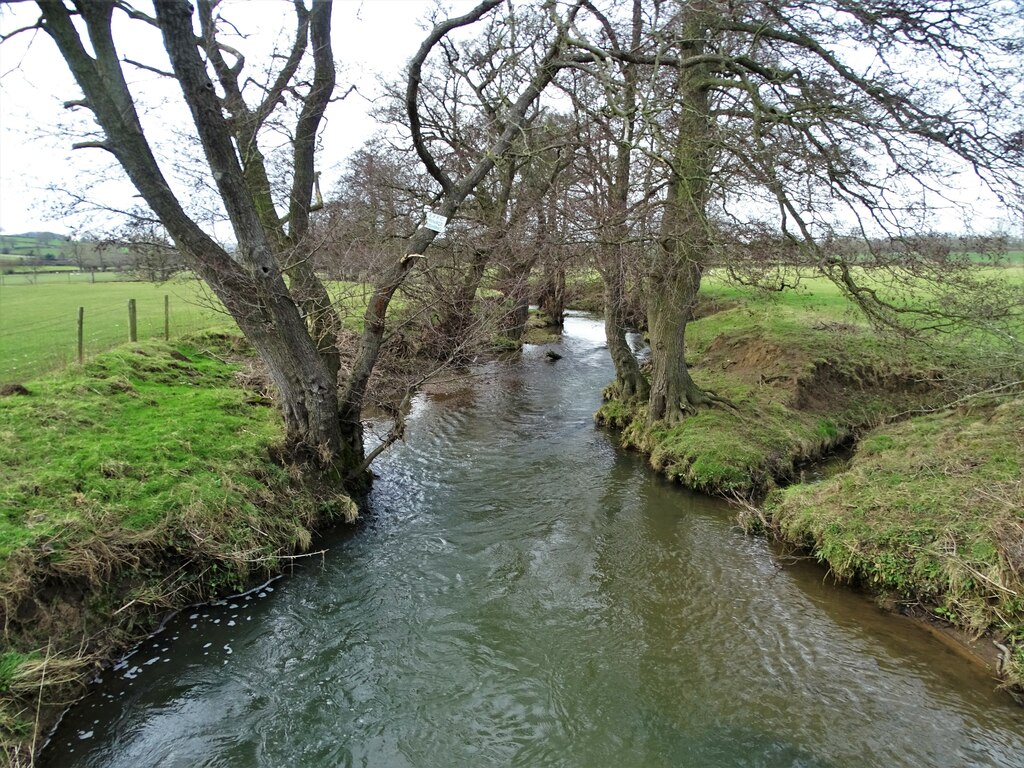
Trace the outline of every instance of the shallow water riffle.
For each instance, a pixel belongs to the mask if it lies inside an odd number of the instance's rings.
[[[44,756],[45,766],[581,766],[1024,766],[1024,713],[985,675],[911,622],[882,612],[861,596],[831,585],[820,568],[779,561],[768,542],[740,534],[724,504],[668,484],[592,424],[602,388],[613,376],[598,321],[570,316],[556,362],[550,362],[543,347],[527,347],[519,361],[483,365],[463,387],[417,396],[405,440],[382,457],[364,525],[329,538],[327,555],[303,561],[290,575],[245,598],[185,611],[115,670],[66,716]]]

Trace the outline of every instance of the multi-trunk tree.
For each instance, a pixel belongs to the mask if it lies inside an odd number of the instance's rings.
[[[328,292],[313,268],[317,240],[310,237],[310,215],[320,205],[315,158],[317,135],[336,86],[330,0],[314,0],[309,9],[299,0],[293,4],[295,32],[290,50],[265,62],[270,77],[252,79],[244,55],[222,38],[224,23],[217,0],[199,0],[195,9],[185,0],[157,0],[153,16],[117,0],[39,0],[40,27],[50,36],[84,94],[68,105],[90,111],[100,128],[99,138],[79,144],[111,153],[178,248],[217,295],[264,362],[278,390],[292,457],[343,473],[363,462],[361,406],[380,351],[390,299],[438,233],[422,225],[409,237],[401,253],[381,270],[364,317],[364,331],[351,368],[339,381],[340,363],[336,342],[339,321]],[[493,113],[492,141],[454,167],[443,171],[421,126],[420,84],[424,64],[451,32],[476,23],[502,5],[501,0],[485,0],[465,14],[436,23],[410,61],[403,108],[417,156],[439,187],[434,209],[449,218],[513,145],[533,104],[556,72],[553,63],[565,43],[557,7],[531,15],[530,52],[537,51],[528,74]],[[129,64],[119,51],[115,31],[122,22],[155,26],[161,37],[165,59],[132,64],[176,80],[202,152],[206,178],[216,193],[234,235],[235,247],[230,252],[199,225],[162,165],[124,70]],[[269,129],[289,134],[288,162],[274,157],[275,167],[286,166],[284,183],[272,172],[265,142]]]
[[[711,266],[741,267],[759,258],[748,245],[770,245],[761,262],[807,265],[832,278],[875,319],[896,323],[915,313],[941,313],[944,309],[927,300],[903,301],[896,291],[879,290],[879,267],[905,290],[936,276],[947,282],[954,277],[949,263],[916,246],[922,210],[943,198],[952,169],[966,169],[1007,203],[1019,196],[1024,150],[1021,140],[1021,17],[1003,2],[941,3],[922,0],[807,2],[671,0],[631,15],[616,3],[604,13],[590,5],[595,24],[577,27],[570,64],[607,85],[606,112],[617,117],[625,136],[640,129],[652,141],[644,152],[658,164],[665,185],[658,217],[658,244],[646,254],[648,327],[651,344],[649,419],[676,423],[686,411],[718,400],[695,384],[685,363],[684,340],[703,276]],[[870,237],[880,235],[903,244],[900,260],[872,257]],[[965,321],[972,307],[960,300],[955,310],[946,302],[945,317]],[[852,231],[862,239],[860,250],[833,246]],[[638,144],[622,141],[619,156],[640,152]],[[986,300],[978,314],[991,319],[997,310]],[[969,282],[959,273],[953,281],[960,296]]]

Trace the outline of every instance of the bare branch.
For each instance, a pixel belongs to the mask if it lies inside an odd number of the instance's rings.
[[[25,32],[43,29],[43,20],[41,18],[33,24],[16,29],[6,34],[0,35],[0,44],[1,44]]]
[[[175,77],[174,73],[163,70],[137,61],[126,57],[122,57],[122,61],[144,71],[148,71],[161,76],[172,79]]]
[[[440,185],[444,194],[450,194],[453,188],[453,182],[439,166],[427,147],[422,132],[422,128],[418,105],[418,98],[422,75],[422,67],[433,48],[452,30],[474,23],[500,4],[503,0],[485,0],[464,15],[435,25],[410,62],[409,67],[405,103],[409,127],[417,154],[429,173]]]
[[[113,149],[109,143],[102,141],[86,141],[84,142],[79,142],[72,144],[72,149],[74,150],[91,148],[100,149],[113,153]]]

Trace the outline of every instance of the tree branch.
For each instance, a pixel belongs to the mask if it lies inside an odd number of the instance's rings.
[[[465,15],[435,25],[412,59],[409,64],[405,104],[409,127],[416,152],[430,175],[437,181],[445,195],[450,194],[453,188],[453,182],[439,166],[426,145],[422,131],[422,125],[418,105],[419,90],[422,77],[422,67],[433,48],[452,30],[474,23],[500,4],[504,0],[484,0]]]

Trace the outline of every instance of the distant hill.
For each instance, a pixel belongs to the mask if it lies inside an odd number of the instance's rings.
[[[12,235],[6,235],[10,237],[15,237],[35,239],[41,241],[67,241],[70,237],[56,233],[43,231],[44,232],[30,232]],[[4,235],[0,235],[0,237],[4,237]]]
[[[0,234],[0,261],[8,262],[21,262],[27,260],[36,260],[53,263],[69,263],[74,256],[76,244],[67,237],[55,232],[23,232],[18,234]]]
[[[51,232],[29,232],[17,234],[0,234],[0,259],[6,257],[18,259],[37,259],[62,262],[67,261],[73,257],[74,251],[74,242],[66,236]]]

